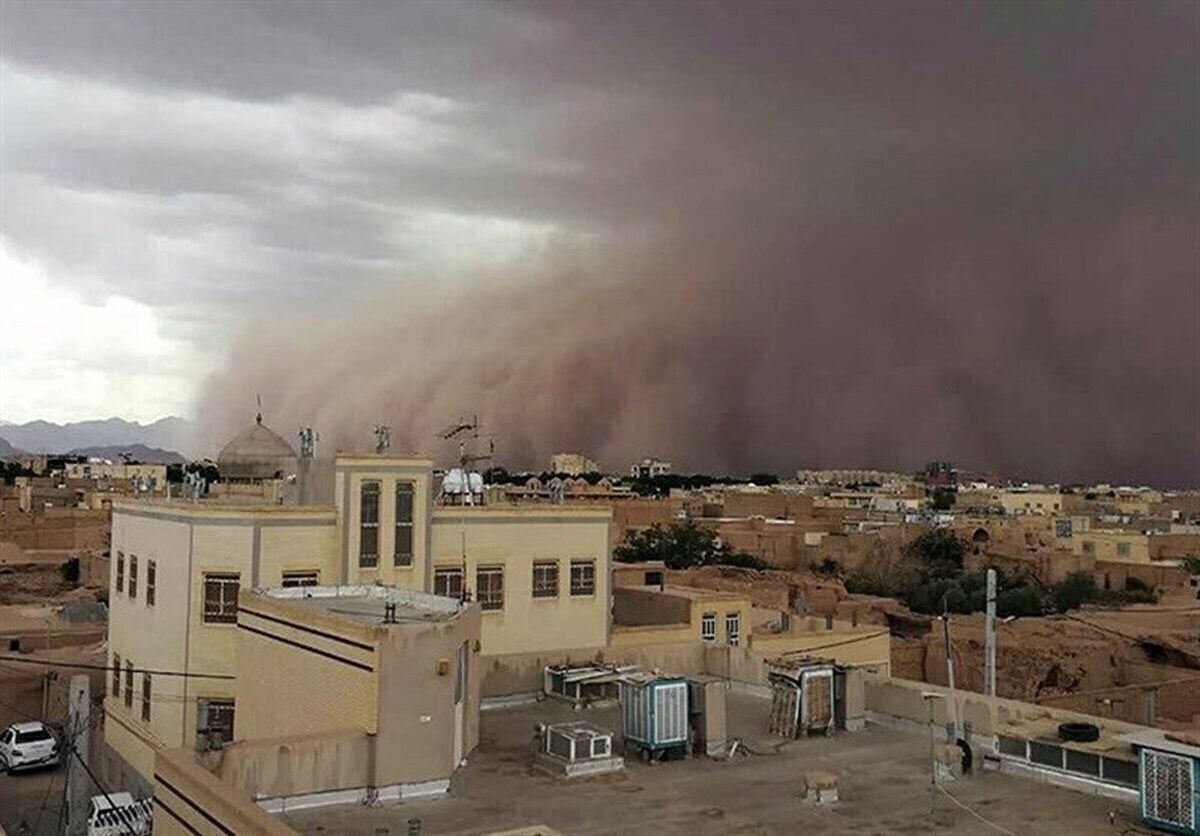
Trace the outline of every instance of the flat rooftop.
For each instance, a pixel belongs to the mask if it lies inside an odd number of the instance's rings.
[[[620,731],[616,706],[573,711],[568,704],[553,700],[482,713],[480,747],[454,777],[447,797],[373,807],[353,806],[301,811],[282,816],[301,833],[337,836],[378,832],[405,833],[410,818],[420,818],[425,834],[483,834],[540,824],[570,834],[656,833],[667,834],[836,834],[858,832],[875,836],[942,834],[997,834],[968,809],[1015,834],[1056,833],[1110,835],[1136,823],[1136,810],[1130,805],[999,773],[981,772],[943,785],[953,799],[930,787],[930,738],[924,730],[871,726],[859,733],[783,743],[765,733],[768,700],[730,692],[727,707],[730,739],[741,738],[750,753],[730,761],[695,759],[652,766],[627,758],[625,772],[589,779],[557,780],[531,772],[534,724],[584,720],[599,727]],[[838,774],[840,803],[817,807],[802,801],[804,773],[815,769]],[[1116,810],[1117,830],[1109,826],[1108,811]]]
[[[374,624],[383,623],[390,603],[395,606],[395,617],[399,623],[451,621],[464,610],[466,605],[456,599],[384,585],[348,585],[344,586],[311,586],[264,589],[255,592],[268,598],[318,610],[354,620]]]

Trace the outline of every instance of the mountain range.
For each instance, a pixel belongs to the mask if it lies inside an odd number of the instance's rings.
[[[172,416],[147,424],[127,421],[117,418],[60,424],[39,420],[21,424],[0,422],[0,455],[14,455],[6,447],[31,453],[72,453],[112,459],[118,458],[120,452],[128,452],[140,459],[148,461],[176,461],[169,456],[189,456],[193,454],[192,425],[188,420]]]

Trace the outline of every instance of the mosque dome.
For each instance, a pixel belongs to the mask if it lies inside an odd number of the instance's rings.
[[[297,455],[293,447],[279,435],[262,423],[262,417],[259,413],[255,423],[228,442],[219,454],[217,463],[222,479],[235,481],[268,479],[285,477],[297,471]]]

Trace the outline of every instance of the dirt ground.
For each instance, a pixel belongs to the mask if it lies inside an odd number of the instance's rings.
[[[575,713],[562,703],[546,701],[530,706],[483,713],[481,745],[468,766],[455,775],[449,797],[377,807],[346,807],[287,814],[290,825],[307,834],[405,833],[410,819],[420,818],[423,834],[477,834],[540,824],[571,834],[838,834],[852,832],[879,836],[928,834],[995,834],[995,830],[964,808],[1021,836],[1036,834],[1117,834],[1132,823],[1133,807],[998,773],[982,773],[946,784],[955,801],[930,787],[929,739],[923,732],[870,726],[865,732],[791,742],[775,754],[750,755],[726,762],[702,759],[651,766],[629,760],[624,774],[569,781],[551,779],[530,771],[534,723],[582,719],[613,729],[619,720],[613,708]],[[739,694],[729,694],[730,732],[745,739],[755,751],[772,752],[774,740],[763,733],[767,701]],[[800,799],[805,771],[827,770],[839,775],[841,802],[820,808]],[[1108,810],[1116,810],[1116,827],[1109,827]]]

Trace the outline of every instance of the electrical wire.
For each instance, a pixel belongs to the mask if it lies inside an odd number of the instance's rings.
[[[984,824],[1007,836],[1019,836],[1013,831],[1009,830],[994,822],[986,818],[958,799],[947,790],[938,782],[933,785],[955,804],[960,808],[973,816]]]
[[[84,663],[61,662],[52,660],[29,659],[10,655],[0,655],[0,661],[8,661],[17,663],[84,670],[93,670],[110,672],[114,671],[115,666]],[[229,674],[212,674],[130,667],[116,669],[124,672],[145,673],[157,676],[225,680],[235,680],[236,676]]]
[[[117,805],[113,802],[109,792],[94,774],[84,759],[78,752],[73,743],[70,749],[70,754],[76,758],[94,784],[101,792],[109,803],[112,809],[117,809]],[[138,836],[124,819],[117,817],[123,829],[128,832],[130,836]]]

